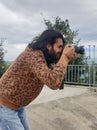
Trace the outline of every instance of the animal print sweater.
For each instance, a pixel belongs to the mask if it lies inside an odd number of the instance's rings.
[[[64,64],[58,63],[55,65],[54,65],[52,69],[47,67],[47,65],[43,54],[41,51],[37,51],[30,49],[32,48],[27,47],[17,58],[11,65],[8,69],[3,75],[0,80],[0,103],[8,107],[16,110],[20,108],[21,107],[26,106],[30,103],[38,96],[42,89],[44,84],[45,84],[52,89],[58,89],[63,79],[67,64],[68,63]]]

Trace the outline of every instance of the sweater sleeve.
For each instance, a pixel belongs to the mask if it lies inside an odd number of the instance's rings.
[[[29,67],[30,65],[30,71],[33,72],[40,81],[44,83],[42,84],[45,84],[52,89],[58,89],[60,87],[62,80],[63,80],[67,65],[66,65],[59,63],[54,65],[52,69],[48,67],[46,62],[44,56],[39,54],[39,53],[35,54],[34,54],[32,58],[31,57],[29,64],[30,62]]]

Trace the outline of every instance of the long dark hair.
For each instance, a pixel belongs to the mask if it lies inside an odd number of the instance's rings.
[[[56,41],[57,38],[61,38],[63,40],[63,44],[65,44],[65,42],[62,34],[58,31],[51,29],[47,29],[49,30],[45,30],[39,37],[35,37],[33,40],[28,46],[34,50],[41,50],[44,54],[45,58],[47,62],[48,66],[50,66],[50,60],[49,62],[50,59],[46,46],[48,43],[52,45],[53,47],[53,45]]]

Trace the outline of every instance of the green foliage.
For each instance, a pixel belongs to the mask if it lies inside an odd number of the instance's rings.
[[[77,57],[72,60],[69,64],[80,65],[87,65],[88,63],[88,57],[84,56],[86,55],[77,54]]]
[[[50,20],[44,19],[44,24],[45,24],[47,29],[54,29],[59,31],[63,34],[65,41],[71,43],[75,44],[74,39],[78,34],[78,30],[74,31],[71,30],[70,27],[68,19],[64,20],[66,21],[60,20],[62,19],[58,16],[57,16],[54,21],[54,22],[53,24]],[[75,42],[78,43],[79,39],[78,41]]]
[[[6,64],[4,60],[4,53],[5,53],[3,48],[3,44],[1,40],[0,47],[0,78],[5,71],[6,69]]]

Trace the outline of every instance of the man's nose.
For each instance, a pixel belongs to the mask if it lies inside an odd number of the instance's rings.
[[[64,51],[63,50],[63,48],[60,48],[60,52]]]

